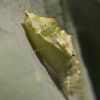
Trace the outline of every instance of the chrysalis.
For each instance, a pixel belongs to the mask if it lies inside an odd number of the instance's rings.
[[[58,75],[60,84],[61,84],[62,90],[67,99],[69,100],[69,98],[75,93],[75,89],[76,90],[80,75],[80,70],[79,63],[76,57],[76,54],[74,50],[72,45],[71,36],[67,34],[64,30],[60,30],[60,28],[58,28],[56,20],[52,18],[41,17],[32,13],[29,13],[26,9],[25,13],[25,17],[24,20],[25,26],[28,31],[28,33],[32,41],[33,45],[35,45],[36,49],[38,49],[38,51],[40,55],[49,65],[57,74]],[[40,49],[42,50],[39,50]]]

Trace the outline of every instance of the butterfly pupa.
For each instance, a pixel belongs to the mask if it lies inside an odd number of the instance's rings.
[[[32,41],[33,45],[35,45],[35,46],[38,51],[40,55],[57,74],[58,75],[60,84],[62,88],[62,90],[67,99],[69,100],[70,96],[71,96],[75,93],[80,76],[80,69],[78,60],[77,60],[75,51],[74,51],[71,39],[71,36],[67,34],[64,30],[60,30],[60,29],[57,25],[57,23],[55,19],[53,18],[41,17],[35,14],[31,13],[29,13],[26,9],[25,13],[25,17],[24,20],[25,26],[28,32],[28,34]]]

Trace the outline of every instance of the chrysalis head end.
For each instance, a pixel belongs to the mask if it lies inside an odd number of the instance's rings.
[[[29,10],[25,10],[24,12],[26,16],[27,16],[29,12],[27,11]]]

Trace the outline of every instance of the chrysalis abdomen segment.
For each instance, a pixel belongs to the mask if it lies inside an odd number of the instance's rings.
[[[80,68],[79,61],[75,58],[77,57],[73,57],[70,59],[72,59],[69,66],[70,68],[69,67],[66,73],[67,74],[62,75],[64,74],[62,72],[59,76],[59,80],[61,84],[62,90],[64,94],[67,98],[69,100],[70,100],[70,99],[76,91],[78,83],[79,83],[80,75]]]

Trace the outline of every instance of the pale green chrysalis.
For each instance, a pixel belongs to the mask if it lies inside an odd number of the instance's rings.
[[[71,39],[71,36],[67,34],[64,30],[60,30],[60,28],[58,28],[56,20],[52,18],[41,17],[32,13],[29,13],[26,9],[25,13],[25,17],[24,20],[25,26],[28,31],[28,33],[32,41],[33,45],[35,45],[36,49],[38,49],[38,51],[40,55],[49,65],[57,74],[58,75],[60,84],[61,84],[62,90],[67,99],[69,100],[70,96],[72,96],[74,94],[77,87],[78,82],[80,77],[80,69],[78,60],[77,60],[75,51],[74,51]]]

